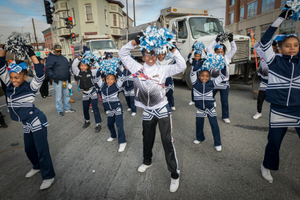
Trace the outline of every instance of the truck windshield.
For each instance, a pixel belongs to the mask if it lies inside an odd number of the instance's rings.
[[[202,18],[198,17],[200,18],[190,18],[189,21],[190,26],[193,37],[195,39],[199,38],[203,36],[210,35],[216,35],[223,31],[223,29],[218,19],[212,18]]]
[[[91,48],[94,52],[96,50],[111,49],[115,49],[115,46],[113,42],[114,41],[108,40],[107,41],[105,40],[101,41],[91,41]]]

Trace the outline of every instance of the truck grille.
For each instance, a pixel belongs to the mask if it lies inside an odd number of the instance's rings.
[[[237,62],[246,61],[249,59],[249,40],[244,40],[240,41],[235,41],[237,48],[237,50],[231,61],[233,62]]]

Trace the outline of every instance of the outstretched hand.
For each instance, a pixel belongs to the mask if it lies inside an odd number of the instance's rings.
[[[288,19],[289,16],[292,15],[293,12],[292,11],[288,5],[283,6],[288,9],[284,10],[285,11],[281,11],[283,12],[278,16],[283,18],[285,19]]]

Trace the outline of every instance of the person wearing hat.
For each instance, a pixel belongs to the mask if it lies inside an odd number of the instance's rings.
[[[54,49],[53,53],[50,53],[46,64],[46,71],[48,74],[53,80],[53,86],[55,90],[56,104],[57,111],[59,115],[60,116],[64,116],[64,110],[65,112],[66,113],[71,113],[75,112],[75,110],[71,108],[70,101],[68,86],[69,81],[68,80],[71,74],[70,73],[69,66],[67,58],[61,55],[61,51],[62,49],[60,45],[56,44],[53,49]],[[64,103],[64,105],[63,106],[62,99]]]

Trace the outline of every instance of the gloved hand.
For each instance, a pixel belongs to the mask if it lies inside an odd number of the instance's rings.
[[[27,47],[29,51],[28,52],[29,57],[35,56],[35,53],[32,46],[28,45],[25,46]]]
[[[56,78],[53,78],[53,80],[57,85],[59,81],[58,78],[58,77],[54,77]]]
[[[283,10],[285,11],[281,11],[283,12],[278,16],[283,18],[286,19],[291,15],[292,15],[292,10]],[[290,7],[286,5],[285,4],[285,8],[291,9],[290,8]]]
[[[137,45],[141,44],[140,43],[140,38],[144,36],[143,32],[140,32],[136,35],[138,36],[134,39]]]
[[[234,41],[233,40],[233,34],[231,32],[228,36],[229,43],[230,42]]]
[[[218,34],[215,40],[217,41],[215,42],[219,42],[220,40],[220,38],[221,34]]]
[[[92,58],[89,60],[94,64],[95,64],[95,60]]]

